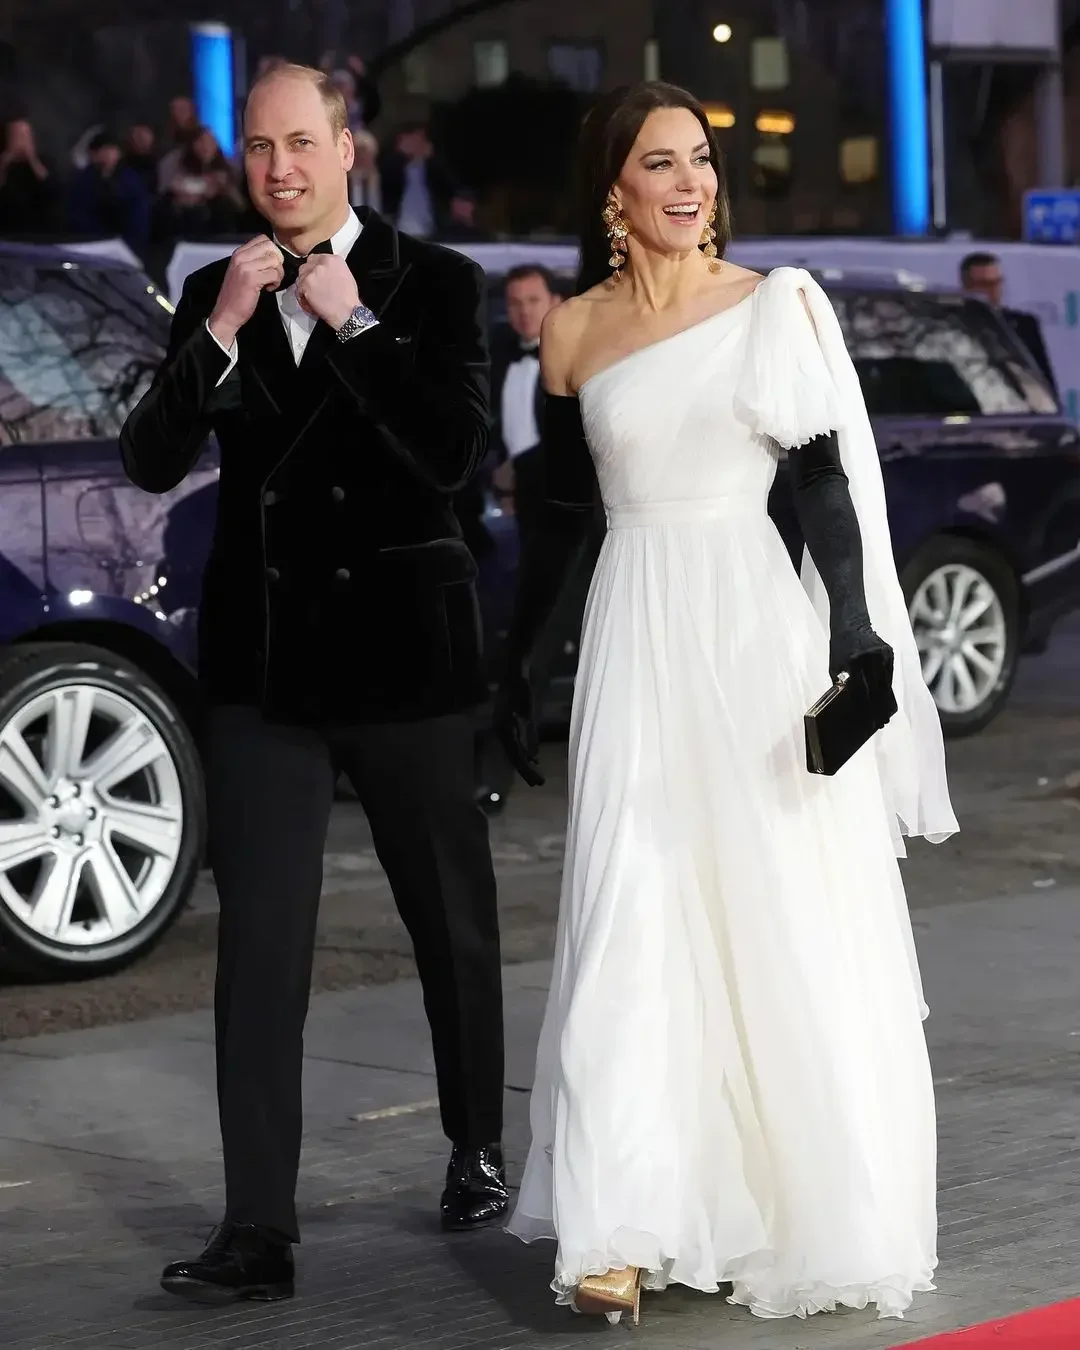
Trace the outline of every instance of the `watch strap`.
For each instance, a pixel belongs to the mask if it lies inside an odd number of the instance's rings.
[[[354,309],[341,327],[335,332],[339,341],[344,342],[349,341],[368,329],[377,325],[379,321],[373,311],[365,305],[361,304]]]

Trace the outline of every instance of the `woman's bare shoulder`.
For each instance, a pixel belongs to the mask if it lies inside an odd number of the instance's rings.
[[[572,379],[572,371],[586,334],[596,317],[598,307],[610,303],[608,284],[603,284],[566,300],[552,308],[545,317],[542,328],[540,354],[542,377],[545,388],[551,393],[569,395],[576,392]]]

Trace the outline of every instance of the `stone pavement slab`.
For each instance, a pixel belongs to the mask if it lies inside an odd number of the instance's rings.
[[[872,1350],[1080,1293],[1080,1007],[1074,966],[1080,931],[1080,889],[1064,887],[916,911],[917,934],[932,1017],[928,1026],[938,1085],[941,1129],[941,1292],[922,1298],[906,1321],[876,1322],[870,1314],[844,1313],[800,1323],[759,1321],[721,1300],[676,1289],[645,1300],[643,1325],[634,1333],[554,1308],[548,1288],[552,1248],[526,1248],[500,1233],[443,1236],[433,1218],[446,1149],[438,1127],[430,1049],[418,989],[411,981],[315,998],[307,1035],[307,1136],[301,1188],[300,1294],[289,1304],[221,1310],[191,1309],[160,1293],[155,1280],[164,1261],[197,1249],[220,1209],[210,1015],[200,1012],[129,1025],[7,1042],[0,1051],[0,1345],[6,1350],[248,1350],[294,1349],[570,1350],[571,1346],[635,1344],[660,1350]],[[547,976],[546,962],[508,967],[508,1150],[512,1176],[519,1175],[527,1141],[527,1092]]]

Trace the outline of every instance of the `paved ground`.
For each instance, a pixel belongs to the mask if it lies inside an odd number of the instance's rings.
[[[7,1266],[0,1278],[0,1343],[11,1349],[187,1350],[312,1347],[567,1350],[588,1338],[631,1334],[554,1308],[546,1291],[551,1249],[525,1249],[501,1233],[444,1237],[432,1221],[444,1151],[433,1109],[432,1069],[416,986],[404,981],[378,988],[323,995],[315,1001],[308,1039],[308,1139],[302,1183],[301,1295],[291,1305],[211,1312],[175,1304],[157,1291],[156,1277],[164,1260],[199,1247],[219,1204],[209,1019],[202,1013],[8,1043],[0,1053],[0,1248]],[[1076,1117],[1080,1039],[1074,959],[1080,935],[1080,887],[1060,887],[1030,895],[941,905],[919,916],[941,1116],[941,1288],[901,1324],[850,1312],[799,1324],[760,1322],[716,1299],[676,1291],[647,1299],[637,1344],[665,1349],[868,1350],[902,1344],[916,1336],[1080,1293],[1080,1142]],[[548,968],[541,961],[508,969],[510,1162],[517,1176],[526,1142],[525,1095]]]
[[[589,1338],[631,1334],[554,1308],[547,1290],[551,1249],[525,1249],[499,1233],[444,1238],[432,1221],[445,1148],[432,1107],[433,1075],[421,1008],[402,943],[354,813],[343,807],[335,824],[319,959],[322,984],[368,984],[315,998],[307,1043],[308,1140],[302,1183],[301,1296],[290,1305],[212,1312],[175,1305],[157,1291],[156,1276],[166,1259],[197,1250],[220,1206],[210,1022],[204,1010],[146,1019],[146,1011],[203,1002],[210,929],[206,895],[149,968],[88,993],[10,988],[0,1001],[7,1039],[0,1049],[0,1343],[9,1350],[79,1347],[97,1350],[313,1347],[568,1350]],[[880,1350],[929,1333],[1080,1294],[1080,1011],[1075,970],[1080,927],[1080,681],[1080,632],[1029,668],[1011,710],[990,732],[952,748],[954,783],[964,834],[938,850],[918,849],[905,866],[932,1014],[929,1026],[941,1118],[941,1292],[924,1298],[906,1322],[875,1323],[864,1314],[842,1314],[799,1324],[758,1322],[718,1300],[674,1291],[647,1300],[637,1343],[663,1350]],[[544,988],[556,882],[561,788],[556,774],[550,790],[521,796],[496,832],[508,939],[508,1145],[513,1177],[518,1175],[526,1143],[526,1095]],[[16,1032],[79,1020],[117,1024],[19,1039]]]

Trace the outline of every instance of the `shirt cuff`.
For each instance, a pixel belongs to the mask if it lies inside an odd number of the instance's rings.
[[[229,359],[229,365],[216,383],[216,387],[220,387],[232,372],[236,365],[238,358],[238,341],[234,339],[231,349],[225,347],[211,331],[208,320],[205,325],[208,334],[219,348]]]

